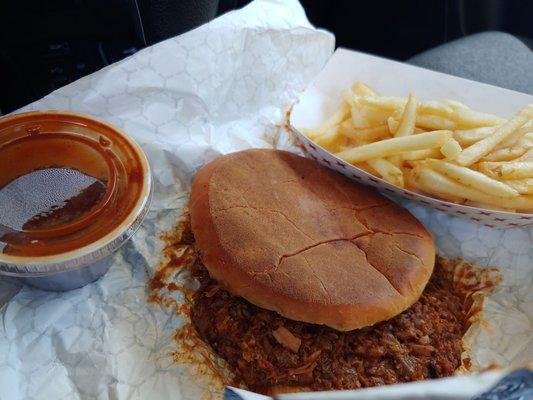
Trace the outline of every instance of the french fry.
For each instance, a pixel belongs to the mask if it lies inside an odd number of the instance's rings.
[[[452,137],[446,141],[444,145],[440,148],[440,152],[444,155],[446,159],[451,160],[453,160],[461,153],[462,149],[458,142]]]
[[[503,118],[490,114],[474,111],[468,108],[460,107],[452,107],[443,103],[433,102],[420,103],[419,109],[420,115],[440,117],[453,122],[455,127],[464,129],[497,125],[506,122]],[[365,96],[360,98],[362,104],[372,107],[386,110],[393,112],[403,109],[406,103],[406,99],[392,96]],[[437,128],[443,129],[455,129],[446,125],[442,125]],[[435,126],[428,126],[428,128],[436,128]]]
[[[448,105],[441,102],[433,101],[428,101],[419,104],[418,111],[422,114],[427,114],[434,115],[446,118],[449,118],[454,111],[452,107]]]
[[[353,105],[350,106],[350,114],[352,125],[356,128],[368,128],[372,126],[372,123],[366,118],[365,113],[360,104],[360,97],[359,97],[353,101]]]
[[[462,107],[452,107],[444,103],[431,101],[419,104],[419,112],[421,116],[426,116],[439,117],[445,120],[451,120],[451,122],[446,122],[447,125],[441,125],[437,128],[443,129],[454,129],[449,126],[452,121],[455,127],[462,127],[463,129],[497,125],[505,122],[505,120],[497,116],[490,114],[474,111],[468,108]],[[406,103],[406,99],[392,96],[365,96],[360,98],[362,104],[372,107],[395,112],[403,109]],[[427,128],[436,128],[432,125]]]
[[[332,116],[330,117],[318,128],[314,130],[323,134],[327,132],[331,128],[337,125],[347,118],[348,118],[349,114],[349,107],[347,103],[343,102],[342,104]]]
[[[377,93],[370,87],[364,83],[359,81],[356,81],[352,86],[352,90],[356,95],[361,96],[377,96]]]
[[[339,134],[335,141],[333,142],[327,147],[326,148],[328,151],[333,153],[343,151],[347,149],[352,148],[359,145],[358,143],[349,137],[343,136]]]
[[[420,165],[413,169],[413,173],[417,181],[425,187],[429,189],[431,194],[436,194],[443,193],[449,196],[459,196],[471,201],[494,206],[500,206],[505,205],[505,208],[513,208],[519,210],[529,210],[533,209],[533,196],[527,196],[521,195],[511,198],[504,198],[491,195],[461,184],[448,177],[433,170],[428,167]]]
[[[456,160],[460,165],[467,166],[471,165],[487,154],[491,152],[495,147],[523,125],[530,119],[533,118],[533,105],[528,105],[508,121],[497,129],[493,134],[468,147],[459,154]]]
[[[338,124],[337,126],[333,126],[327,129],[326,133],[325,133],[319,136],[314,139],[315,143],[323,147],[327,147],[330,146],[335,142],[339,135],[338,128]]]
[[[521,156],[515,160],[513,161],[533,161],[533,149],[529,149],[528,151]]]
[[[403,160],[402,168],[404,171],[404,172],[412,169],[415,168],[419,160]]]
[[[366,172],[374,176],[379,176],[378,172],[367,163],[365,162],[361,163],[355,163],[354,166],[365,171]]]
[[[399,121],[398,121],[392,117],[389,117],[387,120],[387,124],[389,128],[390,133],[394,135],[394,134],[397,130],[399,125]],[[426,132],[424,129],[419,128],[415,127],[414,129],[414,133],[416,134]]]
[[[349,136],[350,136],[350,134],[346,132],[350,132],[356,129],[353,125],[353,124],[350,118],[348,118],[339,124],[338,127],[339,134]]]
[[[470,128],[492,126],[503,123],[503,119],[494,115],[475,111],[472,110],[463,105],[459,106],[455,103],[455,107],[444,103],[431,101],[432,102],[421,103],[419,113],[439,116],[454,121],[458,127],[465,128]]]
[[[516,159],[524,154],[528,151],[528,147],[517,147],[505,148],[493,151],[484,157],[483,158],[484,161],[510,161]]]
[[[452,136],[452,131],[433,131],[409,136],[387,139],[381,141],[368,144],[349,150],[335,154],[338,157],[350,163],[365,161],[376,158],[383,158],[409,151],[419,150],[440,147]]]
[[[525,161],[523,162],[516,162],[504,163],[498,166],[494,170],[495,174],[499,177],[503,179],[510,179],[533,178],[533,161]]]
[[[518,142],[514,145],[518,146],[521,146],[529,148],[533,148],[533,131],[531,131],[526,133],[517,141]]]
[[[328,151],[332,152],[332,153],[344,151],[352,148],[358,146],[358,144],[353,141],[353,140],[346,137],[344,137],[342,141],[342,139],[337,141],[336,149],[334,151],[332,148],[328,148]]]
[[[484,127],[480,128],[475,128],[467,130],[454,130],[454,138],[461,146],[466,147],[471,145],[493,134],[497,127]]]
[[[350,89],[346,89],[341,91],[341,96],[346,104],[349,106],[347,107],[353,107],[357,106],[357,98],[353,92]]]
[[[489,177],[480,172],[474,171],[466,167],[459,166],[452,163],[440,160],[426,159],[428,160],[421,162],[428,165],[432,169],[464,185],[475,189],[490,195],[505,197],[515,197],[520,194],[516,191],[503,183]]]
[[[377,159],[368,160],[367,164],[377,171],[379,175],[386,181],[396,186],[400,187],[404,187],[404,183],[403,174],[401,170],[395,165],[389,161],[385,159],[381,158],[375,158]]]
[[[433,197],[436,196],[441,199],[460,204],[464,203],[466,200],[456,195],[448,194],[446,193],[436,192],[434,186],[425,186],[415,174],[413,169],[410,171],[406,171],[404,175],[405,182],[407,189],[411,190],[415,192],[421,192]]]
[[[359,110],[364,117],[369,122],[371,126],[377,124],[386,124],[389,116],[388,112],[370,107],[363,107]]]
[[[355,140],[360,143],[367,143],[372,142],[390,137],[390,134],[387,125],[379,125],[374,127],[366,128],[356,128],[349,124],[341,123],[338,128],[339,134],[349,137]]]
[[[442,158],[442,154],[440,148],[433,148],[431,149],[427,149],[408,152],[401,154],[402,159],[406,161],[422,160],[424,159],[431,158],[438,159]]]
[[[417,111],[418,103],[417,99],[410,93],[406,104],[404,108],[403,113],[396,131],[394,135],[396,137],[408,136],[413,134],[414,132],[417,115]]]
[[[445,103],[452,107],[454,110],[457,109],[470,109],[469,107],[462,103],[458,101],[449,99],[445,99],[444,102]]]
[[[497,179],[517,179],[519,178],[506,177],[502,175],[502,167],[505,169],[507,173],[511,173],[513,171],[517,164],[530,164],[533,160],[533,149],[530,150],[520,157],[512,162],[497,162],[483,161],[476,164],[475,163],[475,167],[481,172],[490,177]],[[520,167],[519,171],[526,167]],[[526,171],[522,172],[526,174]],[[503,167],[505,165],[507,167]]]
[[[416,126],[430,130],[453,130],[457,129],[457,124],[453,120],[439,116],[435,115],[428,115],[418,114],[416,120]]]
[[[470,167],[470,168],[474,168],[478,171],[492,178],[497,179],[499,178],[495,171],[496,168],[501,165],[505,163],[503,162],[497,162],[481,161]]]
[[[533,127],[532,123],[533,121],[529,121],[529,122],[525,124],[519,129],[512,134],[507,138],[500,143],[497,147],[497,149],[504,148],[512,147],[513,146],[518,145],[521,140],[530,133],[533,132]]]
[[[403,108],[398,108],[391,114],[392,118],[396,120],[396,121],[400,121],[403,113]]]
[[[533,195],[521,195],[515,198],[506,200],[501,203],[496,203],[495,206],[501,206],[505,204],[506,208],[515,209],[519,211],[525,211],[529,212],[533,211]],[[498,201],[502,201],[499,198]]]
[[[421,165],[417,165],[412,172],[415,179],[428,193],[437,195],[442,194],[448,196],[459,197],[470,200],[486,203],[486,200],[491,197],[488,195],[460,184],[448,177],[433,170],[426,166]]]
[[[456,108],[452,114],[449,117],[454,119],[459,127],[464,129],[471,128],[500,125],[506,122],[503,118],[490,114],[480,112],[469,109],[460,108]]]
[[[399,109],[403,109],[407,101],[406,99],[398,97],[388,96],[364,96],[360,98],[361,104],[366,106],[375,108],[387,111],[390,113],[395,111]]]
[[[399,126],[400,122],[395,119],[392,117],[388,117],[387,122],[387,123],[390,133],[394,135],[396,132]]]
[[[526,179],[510,180],[506,180],[502,182],[504,183],[512,188],[521,194],[533,194],[533,178],[524,178]]]
[[[394,155],[387,158],[388,162],[389,161],[397,167],[400,168],[403,166],[403,159],[402,155]]]

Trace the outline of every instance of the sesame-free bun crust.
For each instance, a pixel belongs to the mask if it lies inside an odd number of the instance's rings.
[[[289,319],[324,325],[343,331],[364,327],[389,319],[405,310],[417,301],[432,273],[435,256],[434,242],[428,232],[408,211],[369,188],[357,184],[309,159],[284,151],[258,149],[238,152],[217,158],[199,171],[193,182],[190,203],[191,224],[200,256],[211,276],[233,295],[241,296],[257,306],[274,311]]]

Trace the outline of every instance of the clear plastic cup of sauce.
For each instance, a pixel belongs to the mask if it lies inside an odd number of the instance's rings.
[[[140,225],[149,208],[152,194],[152,182],[149,164],[141,148],[117,128],[87,116],[67,112],[46,111],[18,114],[0,119],[0,274],[19,278],[26,283],[47,290],[67,290],[80,287],[97,279],[107,272],[111,264],[113,253],[130,239]]]

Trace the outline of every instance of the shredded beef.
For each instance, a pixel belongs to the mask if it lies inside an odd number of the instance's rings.
[[[200,283],[200,289],[193,295],[192,321],[201,338],[211,346],[217,354],[225,360],[235,375],[237,381],[258,392],[269,393],[271,388],[279,385],[305,387],[317,390],[351,389],[450,376],[460,366],[462,347],[461,343],[466,317],[463,298],[454,292],[451,282],[444,270],[437,265],[433,275],[420,299],[411,308],[390,320],[365,328],[348,332],[340,332],[327,327],[289,320],[274,312],[262,309],[251,304],[242,298],[232,296],[209,277],[207,270],[199,263],[192,270],[193,275]],[[285,328],[293,337],[290,341],[300,345],[289,346],[279,335]]]

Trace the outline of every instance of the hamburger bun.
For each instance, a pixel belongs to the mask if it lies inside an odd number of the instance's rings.
[[[403,208],[369,188],[359,185],[311,160],[288,152],[266,149],[256,149],[238,152],[219,157],[200,170],[193,181],[190,203],[191,225],[200,257],[212,277],[232,295],[241,296],[256,306],[275,311],[289,319],[328,326],[343,331],[365,327],[393,317],[407,309],[418,300],[433,271],[435,250],[432,238],[419,221]]]

